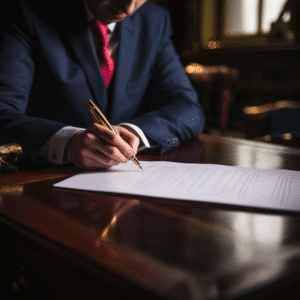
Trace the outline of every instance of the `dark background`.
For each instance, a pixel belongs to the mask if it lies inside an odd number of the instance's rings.
[[[209,50],[202,47],[201,42],[201,37],[196,27],[201,11],[201,5],[206,0],[154,0],[152,1],[168,9],[171,15],[174,32],[173,37],[174,44],[180,55],[184,67],[193,61],[205,66],[214,65],[225,65],[231,68],[237,68],[239,72],[239,76],[234,88],[234,101],[231,105],[229,119],[229,127],[233,129],[244,130],[244,121],[243,110],[245,106],[261,105],[269,103],[273,103],[279,100],[294,100],[299,101],[300,97],[300,84],[299,35],[299,22],[298,11],[293,16],[293,30],[297,38],[291,43],[275,43],[258,45],[254,46],[249,44],[238,47],[223,48],[215,50]],[[299,7],[299,1],[294,0],[296,7]],[[218,1],[218,6],[223,1]],[[217,124],[207,124],[213,126]],[[195,51],[195,43],[197,46]]]

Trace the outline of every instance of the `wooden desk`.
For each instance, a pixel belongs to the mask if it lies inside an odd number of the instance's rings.
[[[288,213],[194,202],[99,193],[57,189],[51,185],[80,171],[74,168],[33,171],[21,171],[8,175],[0,175],[0,218],[2,259],[1,266],[2,287],[0,293],[12,293],[12,285],[22,299],[213,299],[276,299],[289,298],[298,288],[300,281],[300,214]],[[139,156],[139,160],[167,160],[194,163],[214,163],[238,166],[300,170],[300,151],[292,148],[242,140],[202,135],[161,156]]]

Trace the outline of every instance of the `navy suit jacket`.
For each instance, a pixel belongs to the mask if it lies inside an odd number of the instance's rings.
[[[177,145],[182,141],[200,134],[204,125],[204,114],[189,80],[172,45],[170,19],[167,11],[159,6],[147,2],[133,15],[118,24],[119,42],[112,98],[109,106],[105,86],[95,51],[91,34],[82,0],[68,0],[60,1],[11,0],[1,4],[0,55],[0,143],[17,142],[22,146],[26,157],[32,160],[41,148],[57,130],[67,125],[88,127],[93,121],[85,100],[91,98],[107,116],[113,125],[123,122],[129,122],[140,127],[150,141],[163,147],[169,148]]]

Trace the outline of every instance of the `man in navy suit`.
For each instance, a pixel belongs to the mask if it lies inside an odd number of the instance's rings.
[[[128,161],[141,147],[162,151],[201,133],[204,125],[204,114],[189,80],[172,45],[170,19],[166,10],[146,0],[71,0],[57,1],[13,0],[0,5],[0,143],[17,142],[22,146],[25,156],[29,161],[48,162],[55,164],[72,163],[81,168],[89,170],[108,167]],[[94,17],[108,27],[109,51],[115,62],[115,67],[112,83],[106,88],[95,49],[95,44],[89,23]],[[93,122],[90,112],[86,104],[87,99],[92,99],[106,115],[116,130],[117,134]]]

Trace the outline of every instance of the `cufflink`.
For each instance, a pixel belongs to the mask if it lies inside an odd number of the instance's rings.
[[[178,139],[177,138],[174,138],[166,140],[166,143],[170,145],[176,144]]]

